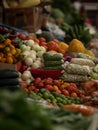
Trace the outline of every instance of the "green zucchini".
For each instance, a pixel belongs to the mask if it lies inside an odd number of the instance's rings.
[[[62,60],[58,61],[44,61],[44,65],[45,67],[58,66],[63,64],[65,62]]]
[[[63,59],[63,55],[60,53],[51,53],[47,52],[43,54],[43,59],[46,61],[52,61],[50,60],[54,61],[53,60],[57,61]]]
[[[18,71],[14,70],[4,69],[5,70],[0,70],[0,78],[18,78],[19,76],[19,75]]]

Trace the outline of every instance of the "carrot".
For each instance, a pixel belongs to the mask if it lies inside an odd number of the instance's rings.
[[[62,109],[67,110],[72,110],[78,112],[79,112],[83,115],[85,116],[89,116],[89,115],[93,114],[94,110],[95,109],[91,106],[81,105],[74,104],[70,104],[72,105],[64,105]]]

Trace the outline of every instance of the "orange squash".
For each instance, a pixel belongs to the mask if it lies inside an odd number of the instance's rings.
[[[84,53],[85,51],[85,47],[82,42],[77,39],[73,39],[70,43],[68,49],[68,51],[73,52],[80,52]]]
[[[61,42],[57,45],[59,45],[59,51],[57,52],[63,53],[61,54],[65,55],[68,48],[68,44],[64,43],[65,42]]]
[[[66,50],[67,49],[69,45],[64,42],[59,42],[58,46],[59,44],[59,49]]]

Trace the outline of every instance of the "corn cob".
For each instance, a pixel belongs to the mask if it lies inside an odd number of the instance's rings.
[[[97,73],[98,73],[98,63],[94,68],[93,66],[93,71]]]
[[[98,80],[98,74],[95,72],[94,72],[91,74],[91,78],[97,80]]]
[[[92,71],[89,66],[82,66],[77,64],[73,64],[71,63],[67,65],[66,64],[65,70],[67,73],[72,74],[86,75],[90,75],[92,72]]]
[[[89,65],[87,66],[91,67],[95,66],[95,64],[92,60],[88,59],[80,58],[72,58],[71,61],[71,63],[82,65]]]
[[[61,77],[61,79],[67,82],[83,82],[91,80],[89,79],[91,78],[86,75],[85,76],[83,75],[73,74],[69,74],[65,72],[64,72]]]
[[[81,53],[77,53],[77,58],[81,58],[88,59],[92,60],[95,64],[98,64],[98,58],[91,56],[87,54]]]

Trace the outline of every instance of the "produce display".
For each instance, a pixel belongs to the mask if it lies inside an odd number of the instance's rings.
[[[20,91],[12,92],[5,90],[3,91],[1,91],[0,98],[0,114],[1,112],[0,121],[0,129],[4,130],[5,129],[16,129],[14,130],[22,129],[26,130],[26,129],[30,130],[32,129],[37,130],[41,129],[46,130],[62,130],[66,129],[70,130],[74,130],[76,129],[81,130],[81,126],[82,124],[82,129],[85,130],[89,129],[90,125],[88,125],[92,122],[95,115],[93,116],[94,111],[93,107],[86,107],[80,106],[81,108],[80,110],[77,108],[78,111],[74,111],[68,110],[67,111],[68,106],[65,106],[61,109],[54,107],[50,107],[46,105],[43,105],[39,103],[32,101],[28,99],[26,101],[26,95]],[[85,117],[82,113],[82,111],[84,111],[85,109]],[[81,113],[79,113],[79,111],[81,112]],[[75,108],[74,105],[73,107]],[[64,110],[65,108],[66,110]],[[7,106],[9,107],[6,107]]]
[[[25,119],[24,120],[19,112],[17,118],[17,114],[18,110],[11,112],[9,109],[8,113],[5,113],[6,109],[7,108],[3,108],[5,105],[0,104],[1,109],[5,115],[2,115],[1,119],[3,126],[0,125],[2,130],[6,128],[3,123],[3,121],[6,121],[6,118],[2,118],[8,116],[9,125],[7,128],[10,128],[10,122],[12,121],[11,116],[14,117],[13,124],[12,128],[18,124],[20,127],[17,126],[16,129],[22,128],[26,129],[28,127],[29,128],[50,130],[64,130],[62,129],[73,130],[80,129],[81,125],[84,126],[83,130],[93,130],[89,128],[89,127],[95,113],[98,107],[98,60],[90,50],[85,48],[82,42],[77,39],[73,39],[69,44],[59,41],[55,39],[51,41],[47,42],[45,38],[42,37],[38,38],[31,35],[26,36],[25,34],[19,33],[16,32],[3,27],[1,27],[0,42],[0,63],[13,64],[17,65],[21,61],[21,65],[18,70],[14,70],[8,69],[0,70],[0,88],[9,88],[9,90],[17,90],[22,91],[25,95],[27,102],[22,98],[21,94],[17,93],[13,97],[8,93],[15,94],[10,92],[3,92],[0,96],[1,96],[0,100],[5,102],[13,104],[13,107],[18,107],[14,104],[19,104],[20,110],[24,113],[31,112],[27,116],[30,124],[27,123]],[[23,120],[23,124],[28,125],[23,127],[23,125],[18,122],[16,119]],[[48,123],[49,127],[43,125],[43,121],[45,123],[46,118]],[[32,125],[31,121],[35,117],[38,118]],[[41,112],[42,110],[46,113],[44,118]],[[24,104],[25,109],[22,108],[21,103]],[[39,76],[34,74],[41,72]],[[32,106],[28,106],[28,102],[30,102]],[[17,113],[15,116],[13,112]],[[8,96],[8,101],[6,97],[6,96]],[[50,113],[46,112],[50,110]],[[37,122],[40,125],[36,125]],[[42,108],[39,107],[41,104]],[[5,97],[3,101],[3,96]],[[45,108],[42,107],[45,105]],[[38,122],[42,122],[41,124]]]

